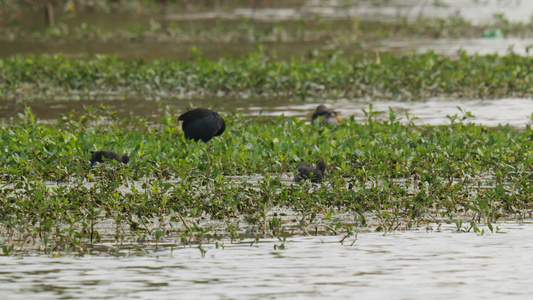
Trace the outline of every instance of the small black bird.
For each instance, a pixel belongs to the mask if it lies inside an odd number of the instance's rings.
[[[325,108],[327,107],[323,105],[319,105],[313,114],[312,117],[312,124],[318,118],[323,117],[323,119],[321,122],[322,126],[323,125],[327,124],[338,125],[339,123],[342,119],[336,111],[331,109]]]
[[[90,161],[91,165],[92,166],[98,162],[99,163],[100,163],[104,162],[104,158],[108,160],[115,160],[123,163],[126,164],[129,162],[130,158],[126,155],[122,156],[114,152],[108,151],[91,151],[92,156]]]
[[[318,162],[316,167],[302,163],[297,166],[297,169],[299,173],[300,174],[296,175],[294,180],[295,182],[299,182],[306,179],[311,179],[311,182],[316,183],[320,181],[324,178],[324,173],[327,167],[325,162],[323,161],[319,161],[321,162]]]
[[[226,125],[224,120],[217,112],[203,108],[196,108],[185,113],[179,116],[178,120],[183,121],[182,128],[187,139],[192,139],[195,141],[201,140],[204,142],[208,142],[212,137],[221,135],[225,131]]]

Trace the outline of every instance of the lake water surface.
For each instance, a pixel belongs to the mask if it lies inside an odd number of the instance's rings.
[[[499,232],[480,235],[470,232],[457,232],[455,225],[445,225],[438,230],[428,231],[424,229],[386,234],[380,233],[359,233],[354,243],[354,236],[348,237],[340,244],[341,236],[305,236],[288,238],[284,243],[285,249],[274,248],[283,244],[278,240],[261,240],[258,244],[248,240],[232,244],[227,240],[223,248],[210,244],[204,244],[202,249],[207,250],[203,258],[197,246],[178,248],[160,247],[159,251],[150,251],[140,256],[123,251],[116,256],[54,257],[47,256],[1,257],[0,286],[3,299],[27,299],[36,297],[40,299],[210,299],[529,299],[533,293],[533,255],[533,223],[505,223],[499,225]]]
[[[142,99],[114,100],[58,100],[31,102],[26,104],[39,119],[43,120],[54,121],[63,114],[69,114],[73,109],[83,114],[85,111],[84,106],[92,106],[97,107],[102,104],[124,116],[133,115],[137,117],[156,119],[164,115],[166,106],[172,106],[178,111],[187,111],[192,105],[196,107],[211,107],[223,114],[238,112],[248,116],[259,116],[257,115],[295,117],[309,119],[318,105],[323,104],[338,111],[342,117],[347,118],[352,116],[359,121],[365,121],[364,110],[368,111],[371,104],[374,111],[384,112],[377,118],[388,119],[390,109],[396,113],[398,118],[407,120],[406,113],[415,118],[414,123],[420,125],[424,124],[437,125],[450,124],[451,120],[448,116],[457,115],[458,119],[462,118],[465,112],[471,112],[474,117],[467,120],[490,127],[507,124],[515,128],[523,128],[532,122],[533,106],[533,99],[523,98],[509,98],[493,100],[474,100],[436,99],[425,101],[378,101],[355,99],[329,99],[306,101],[284,98],[274,98],[270,99],[260,98],[255,99],[251,98],[244,99],[234,98],[216,98],[180,99],[153,101]],[[18,113],[23,113],[25,105],[14,102],[0,103],[0,119],[8,119],[16,117]]]

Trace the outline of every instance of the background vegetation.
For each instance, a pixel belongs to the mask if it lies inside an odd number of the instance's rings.
[[[71,60],[61,56],[17,56],[0,59],[0,97],[6,99],[32,99],[62,97],[102,98],[109,97],[126,97],[133,95],[143,95],[154,99],[162,97],[186,97],[190,95],[218,96],[223,95],[241,96],[252,95],[297,97],[303,99],[310,97],[339,97],[408,100],[423,100],[434,97],[475,98],[528,97],[533,96],[533,58],[509,54],[505,56],[492,55],[482,56],[470,56],[460,52],[458,60],[428,52],[424,54],[409,54],[398,57],[390,54],[355,57],[347,57],[337,53],[323,54],[316,52],[305,58],[293,57],[288,60],[277,60],[275,54],[268,54],[262,51],[247,56],[229,57],[215,61],[202,58],[197,51],[192,51],[190,60],[186,62],[163,60],[148,62],[142,60],[126,61],[110,56],[101,56],[85,60]]]

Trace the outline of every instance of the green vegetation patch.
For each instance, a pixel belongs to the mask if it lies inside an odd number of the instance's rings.
[[[72,1],[67,1],[51,15],[44,5],[30,5],[26,4],[21,7],[0,2],[0,26],[0,40],[13,41],[45,41],[87,43],[108,43],[112,45],[118,41],[135,45],[157,42],[181,44],[186,43],[257,43],[278,42],[303,43],[312,41],[321,43],[326,42],[331,45],[356,45],[381,39],[406,40],[414,37],[433,38],[449,38],[512,37],[529,38],[533,36],[533,22],[514,22],[502,13],[495,13],[491,19],[482,24],[477,24],[458,14],[443,18],[425,16],[421,10],[414,20],[407,15],[397,15],[384,22],[376,16],[376,20],[372,21],[346,16],[341,13],[332,19],[319,16],[295,17],[289,20],[278,19],[254,21],[255,13],[251,9],[249,14],[236,16],[232,19],[218,18],[215,22],[205,21],[201,13],[191,20],[172,20],[172,14],[203,11],[216,12],[231,11],[237,7],[252,8],[261,1],[239,1],[219,2],[187,1],[187,4],[172,3],[154,6],[131,2],[114,2],[120,6],[105,5],[99,9],[87,5],[85,11],[82,5],[74,5]],[[273,11],[280,7],[303,7],[301,0],[293,1],[269,2],[267,6],[259,5],[259,9],[268,7]],[[115,18],[117,11],[120,16],[137,19],[135,22]],[[334,8],[323,2],[323,9]],[[357,5],[347,5],[345,9],[354,9]],[[93,5],[106,3],[89,1]],[[170,16],[168,20],[164,18],[165,12]],[[40,24],[34,20],[44,19]],[[278,14],[283,15],[281,9]]]
[[[286,60],[277,59],[276,55],[262,50],[246,56],[222,58],[216,61],[205,59],[194,48],[189,61],[156,60],[152,62],[140,60],[126,61],[110,56],[103,56],[82,60],[72,60],[59,55],[17,56],[0,59],[0,97],[4,99],[32,99],[61,97],[90,99],[103,97],[122,98],[145,96],[151,98],[180,98],[192,96],[214,96],[227,95],[241,97],[250,95],[300,97],[336,97],[406,100],[422,100],[433,97],[476,98],[533,97],[533,58],[509,54],[504,56],[492,55],[470,56],[460,51],[456,59],[429,52],[422,54],[406,54],[398,57],[390,54],[350,57],[337,53],[313,53],[306,57],[292,57]]]
[[[501,219],[529,218],[533,199],[532,173],[533,131],[530,126],[519,132],[507,126],[491,129],[466,122],[469,116],[449,116],[451,125],[417,127],[412,123],[413,117],[399,118],[391,111],[386,121],[376,121],[378,113],[369,108],[364,124],[350,119],[337,126],[317,126],[295,118],[246,118],[237,114],[225,115],[227,131],[207,144],[185,140],[177,121],[177,113],[169,109],[164,117],[155,122],[138,119],[120,119],[105,109],[89,109],[86,114],[64,116],[52,125],[39,124],[30,110],[0,130],[0,172],[1,176],[0,203],[0,241],[3,253],[24,252],[31,248],[46,252],[63,251],[90,253],[96,244],[112,241],[118,245],[141,241],[165,242],[178,240],[182,245],[242,238],[280,237],[304,233],[310,225],[323,224],[338,232],[349,233],[361,230],[387,231],[450,223],[455,224],[459,230],[483,232],[480,225],[497,230],[492,224]],[[327,163],[326,180],[319,184],[291,182],[296,165],[304,160],[311,163],[324,159]],[[132,160],[126,165],[113,161],[89,168],[89,151],[103,149],[129,155]]]

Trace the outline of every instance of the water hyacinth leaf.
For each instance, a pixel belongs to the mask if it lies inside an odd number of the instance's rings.
[[[137,238],[161,234],[160,241],[172,239],[189,243],[196,238],[201,241],[210,239],[205,234],[210,225],[201,222],[206,216],[223,224],[215,230],[217,237],[236,239],[242,233],[260,230],[260,236],[281,234],[288,222],[278,210],[301,223],[324,222],[334,228],[345,226],[378,228],[384,231],[414,228],[420,224],[432,224],[436,221],[456,223],[460,231],[466,223],[473,231],[485,224],[493,232],[494,222],[506,215],[519,216],[528,206],[533,187],[527,181],[531,156],[531,129],[517,130],[510,127],[490,128],[457,120],[453,125],[431,126],[415,126],[385,118],[370,118],[365,122],[349,122],[337,127],[317,128],[298,119],[285,117],[246,117],[240,114],[228,114],[227,124],[246,124],[227,128],[231,133],[208,145],[201,143],[184,143],[179,135],[168,135],[175,123],[164,120],[149,121],[136,118],[117,118],[103,109],[68,115],[57,123],[27,122],[19,118],[6,123],[0,134],[0,149],[9,154],[0,157],[2,169],[0,179],[14,195],[2,190],[1,224],[22,238],[24,231],[19,234],[20,224],[25,224],[25,232],[36,232],[41,240],[60,242],[78,247],[95,242],[95,238],[121,241],[131,233]],[[133,149],[132,165],[108,164],[89,169],[86,163],[89,151],[101,146],[110,146],[117,150]],[[291,177],[300,162],[312,163],[322,159],[329,165],[323,184],[294,185]],[[101,222],[112,222],[111,232],[90,229]],[[194,222],[203,236],[199,237],[184,227],[194,228]],[[166,237],[163,225],[171,227],[172,234]],[[475,226],[471,225],[472,215],[476,215]],[[377,226],[368,220],[379,220]]]

